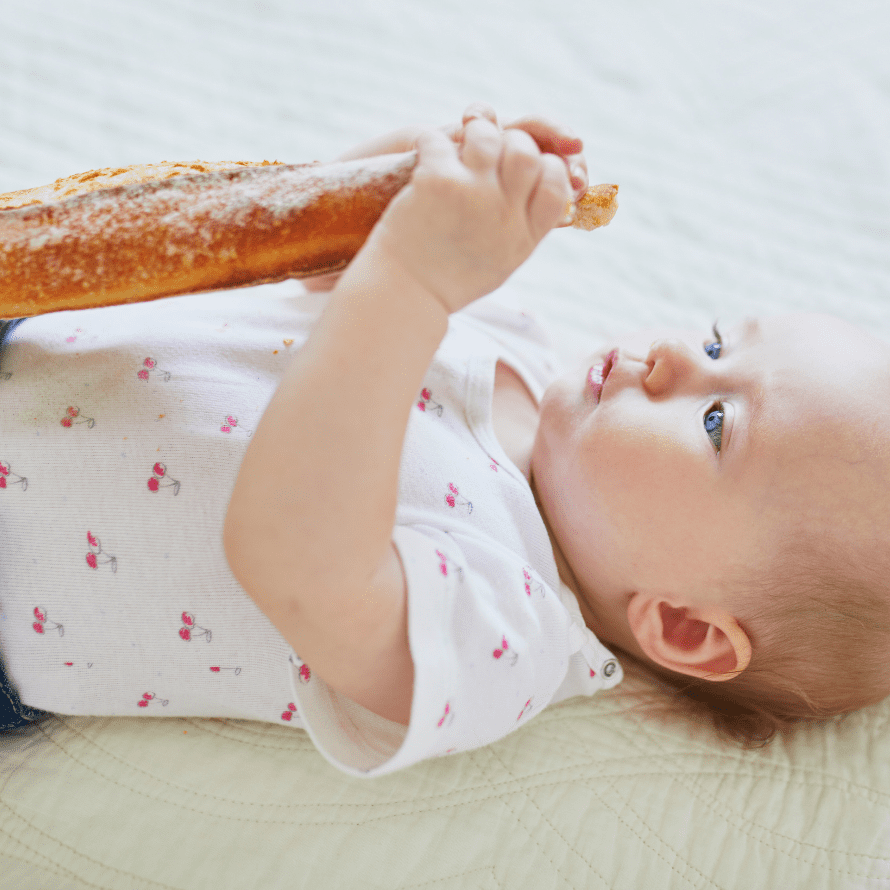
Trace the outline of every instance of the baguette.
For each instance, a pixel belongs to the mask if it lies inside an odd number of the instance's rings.
[[[415,151],[343,162],[288,165],[275,162],[205,162],[148,164],[92,171],[61,179],[47,186],[0,195],[0,318],[27,317],[55,311],[99,307],[326,274],[342,270],[359,250],[388,203],[409,180],[417,159]],[[615,212],[617,185],[594,186],[576,204],[569,206],[564,224],[589,229],[608,224]]]

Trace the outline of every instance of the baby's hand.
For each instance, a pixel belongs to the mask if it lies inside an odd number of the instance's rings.
[[[503,129],[519,129],[529,134],[535,141],[540,150],[562,157],[569,173],[574,200],[583,196],[589,185],[586,163],[583,153],[583,141],[569,130],[546,119],[535,116],[526,116],[505,125]],[[494,109],[484,103],[474,103],[465,111],[461,128],[449,127],[443,129],[458,142],[462,141],[463,129],[470,120],[477,117],[484,117],[500,128]]]
[[[534,139],[522,129],[501,130],[486,117],[475,117],[466,124],[460,147],[439,130],[428,131],[417,139],[418,162],[409,184],[390,202],[361,252],[367,261],[379,260],[396,266],[427,290],[451,314],[497,288],[528,258],[543,236],[561,220],[572,194],[565,162],[554,154],[542,153]]]
[[[542,152],[548,152],[563,158],[569,171],[575,198],[582,196],[588,187],[588,177],[581,139],[563,127],[543,118],[535,116],[527,116],[504,125],[503,129],[521,129],[532,137]],[[429,129],[418,126],[408,126],[357,145],[335,159],[339,161],[353,160],[386,154],[407,152],[416,149],[418,138]],[[501,129],[495,111],[487,103],[475,102],[466,109],[460,123],[452,123],[439,128],[457,144],[462,144],[466,125],[475,118],[485,118]]]
[[[532,137],[540,151],[550,153],[561,158],[566,166],[575,200],[585,193],[589,185],[582,140],[566,129],[543,118],[535,116],[526,116],[505,125],[504,129],[522,130]],[[418,141],[429,129],[418,126],[408,126],[355,146],[338,157],[338,161],[353,160],[380,155],[416,150]],[[493,109],[485,103],[477,102],[470,105],[464,113],[461,122],[447,125],[440,128],[445,135],[459,146],[463,145],[467,124],[479,118],[484,118],[500,129],[500,125]],[[343,273],[337,273],[303,279],[302,283],[309,291],[330,291]]]

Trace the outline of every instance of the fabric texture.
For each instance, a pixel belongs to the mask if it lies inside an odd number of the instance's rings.
[[[328,759],[357,776],[389,772],[430,757],[483,746],[516,729],[553,701],[614,686],[622,677],[619,664],[584,625],[574,596],[560,584],[548,537],[527,481],[496,442],[490,419],[496,361],[510,363],[538,399],[556,370],[556,359],[534,319],[488,299],[453,317],[420,392],[405,435],[394,540],[406,570],[415,689],[409,731],[379,719],[335,693],[303,662],[233,578],[222,548],[222,529],[229,497],[245,450],[289,358],[305,341],[325,301],[292,285],[35,317],[16,330],[6,349],[0,404],[4,432],[2,521],[8,547],[0,568],[0,641],[23,702],[42,710],[70,714],[253,718],[307,729]],[[349,410],[348,394],[337,410]]]

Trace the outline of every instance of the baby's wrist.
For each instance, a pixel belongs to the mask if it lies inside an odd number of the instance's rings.
[[[345,295],[354,290],[360,293],[362,301],[375,300],[382,316],[392,316],[402,325],[411,327],[413,335],[422,336],[427,333],[440,341],[447,329],[449,311],[440,295],[436,293],[383,245],[367,243],[338,280],[332,297],[336,299],[338,293]]]

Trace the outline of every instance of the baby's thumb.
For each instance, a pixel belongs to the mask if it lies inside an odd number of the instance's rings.
[[[439,130],[428,130],[420,134],[416,141],[416,148],[418,156],[417,166],[414,172],[420,172],[426,169],[439,169],[458,163],[458,147],[446,134]]]

